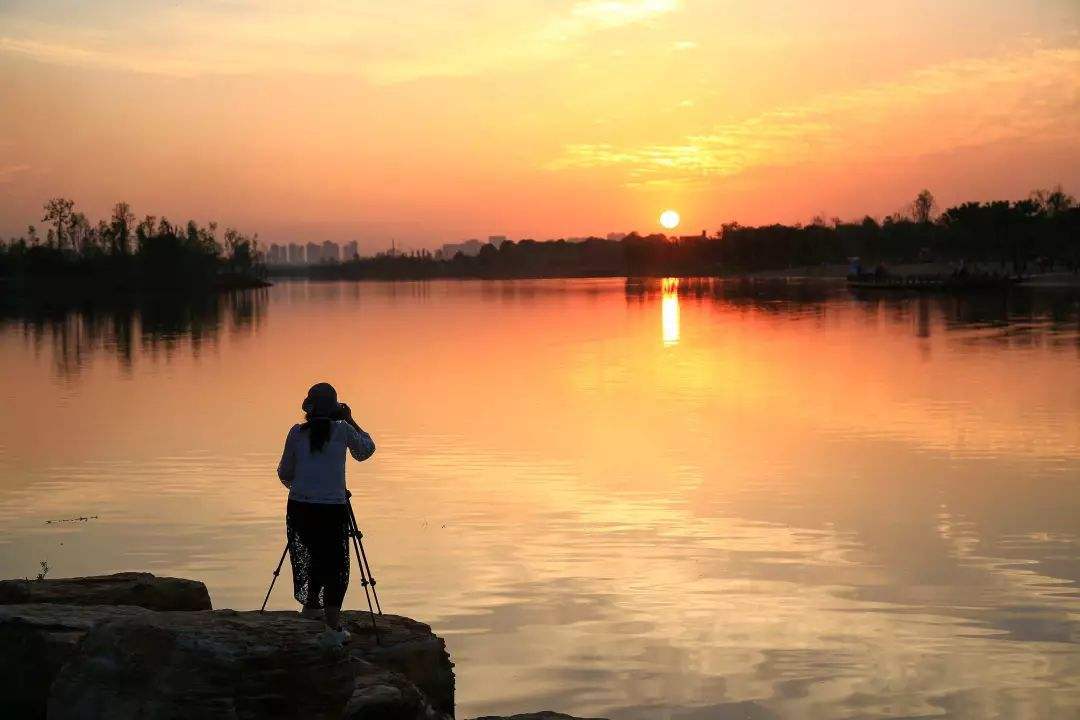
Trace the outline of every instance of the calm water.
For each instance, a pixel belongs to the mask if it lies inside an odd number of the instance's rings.
[[[282,547],[285,492],[273,474],[282,442],[309,383],[332,380],[380,447],[371,462],[350,465],[349,478],[386,609],[427,621],[446,639],[457,663],[459,716],[546,708],[617,718],[1072,718],[1080,705],[1080,326],[1077,296],[1056,294],[979,298],[856,298],[839,286],[667,283],[628,293],[621,280],[332,284],[283,283],[264,291],[180,307],[7,310],[0,324],[0,577],[33,575],[45,559],[56,577],[135,569],[205,579],[217,607],[258,608]],[[270,605],[293,608],[287,572]],[[354,585],[346,605],[361,604]]]

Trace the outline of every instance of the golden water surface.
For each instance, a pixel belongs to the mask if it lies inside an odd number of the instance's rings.
[[[616,718],[1066,718],[1080,706],[1080,307],[1076,295],[1042,294],[963,298],[852,296],[842,286],[623,280],[348,284],[284,282],[266,290],[183,304],[8,309],[0,320],[0,577],[33,576],[44,559],[55,577],[138,569],[205,580],[216,607],[258,608],[283,545],[284,490],[274,472],[284,437],[311,382],[331,381],[379,446],[372,460],[349,467],[349,480],[385,610],[427,621],[445,639],[457,665],[459,716],[545,709]],[[269,604],[293,609],[287,569]],[[354,583],[345,605],[364,603]]]

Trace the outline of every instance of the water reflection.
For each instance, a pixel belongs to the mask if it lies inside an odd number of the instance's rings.
[[[386,608],[421,618],[446,637],[457,664],[459,712],[464,717],[556,706],[579,715],[633,720],[748,717],[1058,717],[1080,704],[1080,592],[1080,372],[1076,295],[1019,293],[984,297],[851,295],[842,284],[658,279],[415,283],[285,283],[240,303],[223,297],[214,311],[74,312],[55,324],[14,315],[0,327],[1,392],[10,411],[0,415],[0,576],[23,576],[46,558],[59,576],[138,568],[204,578],[219,607],[257,608],[280,551],[284,495],[273,474],[281,441],[311,380],[331,378],[380,443],[373,460],[350,468],[350,482]],[[78,370],[59,383],[51,352]],[[97,515],[91,522],[56,525],[46,519]],[[275,590],[271,607],[292,608],[290,594]],[[43,322],[39,348],[32,342],[34,323]]]
[[[259,289],[192,296],[158,295],[110,297],[100,301],[68,302],[61,299],[36,297],[24,298],[15,303],[0,305],[0,327],[19,330],[38,358],[47,352],[56,376],[70,380],[83,371],[99,355],[113,356],[124,373],[131,374],[136,356],[152,360],[160,357],[167,361],[181,351],[199,358],[207,346],[214,347],[223,331],[236,338],[256,332],[264,314],[268,300],[268,290]]]
[[[800,317],[824,313],[827,304],[850,299],[873,323],[885,318],[892,324],[909,323],[914,337],[929,338],[938,318],[945,330],[985,330],[970,338],[969,342],[995,342],[1016,346],[1044,342],[1080,346],[1076,335],[1080,325],[1080,292],[1070,289],[1048,290],[1018,288],[1006,293],[997,292],[966,294],[904,294],[867,290],[849,291],[842,282],[790,279],[732,280],[712,278],[630,278],[623,283],[627,301],[642,305],[659,299],[664,343],[678,342],[678,298],[712,301],[730,307]]]
[[[680,282],[678,278],[668,278],[663,280],[662,289],[661,311],[662,341],[665,346],[673,345],[678,343],[680,334],[679,299],[678,291]]]
[[[711,302],[725,307],[793,317],[824,316],[827,304],[851,298],[870,323],[909,324],[913,337],[928,339],[936,325],[946,331],[964,331],[964,344],[994,344],[1010,346],[1064,345],[1080,349],[1080,295],[1074,291],[1041,292],[1017,290],[1007,294],[902,296],[866,291],[851,294],[840,284],[816,281],[652,278],[626,280],[624,286],[627,300],[643,306],[656,303],[660,316],[662,345],[677,345],[682,335],[680,301]],[[116,298],[97,303],[68,303],[39,298],[0,305],[0,323],[20,329],[37,354],[47,353],[57,376],[69,378],[78,374],[96,355],[112,355],[128,373],[137,355],[170,358],[183,347],[195,357],[218,342],[223,332],[236,338],[255,333],[266,312],[270,292],[264,289],[190,297],[161,296]],[[359,303],[362,290],[394,301],[433,302],[433,282],[413,282],[356,284],[298,282],[282,284],[276,293],[279,303]],[[616,282],[548,281],[489,281],[474,287],[482,298],[498,301],[530,302],[538,298],[581,293],[593,298],[616,290]]]

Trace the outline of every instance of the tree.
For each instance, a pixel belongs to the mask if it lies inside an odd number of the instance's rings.
[[[136,229],[136,235],[138,242],[138,248],[140,252],[146,247],[156,232],[157,224],[157,217],[148,214],[139,224]]]
[[[68,224],[68,235],[72,248],[77,252],[85,256],[94,250],[97,244],[96,233],[85,215],[80,212],[72,212]]]
[[[1047,216],[1052,217],[1062,214],[1076,205],[1076,198],[1064,192],[1062,185],[1058,184],[1052,190],[1042,189],[1034,191],[1031,195],[1031,199]]]
[[[227,228],[224,233],[224,238],[226,253],[226,261],[230,270],[234,272],[244,272],[252,269],[256,263],[258,248],[257,235],[249,237],[232,228]]]
[[[114,206],[110,222],[110,250],[112,254],[126,255],[130,253],[130,240],[132,229],[135,225],[136,219],[128,203],[121,201]]]
[[[63,248],[65,244],[65,232],[73,211],[74,201],[60,197],[49,199],[44,205],[44,215],[41,222],[52,222],[55,227],[55,237],[58,247]]]
[[[933,218],[933,213],[937,206],[935,198],[929,190],[923,189],[917,196],[913,202],[911,208],[913,220],[917,223],[929,223]]]

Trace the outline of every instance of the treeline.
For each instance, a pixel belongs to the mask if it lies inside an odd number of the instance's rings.
[[[1050,191],[1036,191],[1027,199],[1019,201],[967,202],[936,214],[936,203],[930,191],[922,191],[907,211],[887,217],[882,223],[868,216],[859,222],[826,221],[819,217],[807,226],[776,225],[752,228],[726,224],[716,238],[696,245],[696,253],[705,261],[740,270],[758,270],[842,262],[858,256],[865,265],[872,263],[914,263],[924,261],[995,263],[1003,272],[1024,274],[1039,269],[1069,268],[1075,271],[1080,264],[1080,205],[1059,187]]]
[[[348,262],[312,267],[307,272],[314,277],[360,279],[364,278],[415,279],[446,277],[494,278],[600,276],[707,276],[830,264],[845,264],[855,256],[867,267],[877,263],[960,262],[994,263],[1002,273],[1029,273],[1037,270],[1080,269],[1080,209],[1075,198],[1058,188],[1033,192],[1030,198],[1018,201],[970,202],[938,212],[932,193],[923,190],[909,207],[880,221],[870,217],[854,222],[818,217],[808,224],[749,227],[729,222],[713,235],[672,238],[661,234],[645,235],[631,233],[620,240],[593,238],[573,242],[564,240],[504,242],[501,246],[483,245],[478,255],[438,259],[426,250],[405,254],[381,254]]]
[[[39,281],[62,281],[62,285],[89,286],[103,290],[128,289],[202,289],[215,286],[242,287],[264,284],[265,269],[259,259],[257,236],[248,236],[232,228],[226,229],[219,241],[217,224],[212,222],[202,226],[190,220],[185,224],[175,224],[164,218],[148,215],[139,221],[128,204],[122,201],[115,205],[109,218],[92,225],[84,213],[76,211],[74,201],[64,198],[52,198],[44,204],[41,222],[46,223],[46,236],[42,238],[36,226],[30,225],[25,235],[0,243],[0,274],[32,286]]]
[[[857,223],[819,217],[807,224],[749,227],[730,222],[712,235],[677,237],[631,233],[618,241],[595,237],[580,241],[526,239],[482,246],[478,255],[438,259],[426,250],[406,254],[386,253],[338,264],[314,265],[305,271],[313,277],[352,279],[417,279],[447,277],[498,278],[604,276],[713,276],[828,264],[843,264],[857,256],[865,267],[878,263],[913,263],[922,261],[995,263],[1003,274],[1059,269],[1080,270],[1080,204],[1060,188],[1035,192],[1023,201],[968,202],[938,213],[933,194],[924,190],[906,209],[880,221],[868,216]],[[266,273],[256,237],[229,228],[218,238],[217,224],[176,223],[149,215],[138,221],[127,203],[116,203],[109,218],[94,225],[66,198],[53,198],[43,205],[44,239],[34,225],[22,236],[0,244],[0,277],[15,278],[30,287],[40,280],[62,280],[64,285],[105,289],[195,289],[215,286],[242,287],[261,284]]]

